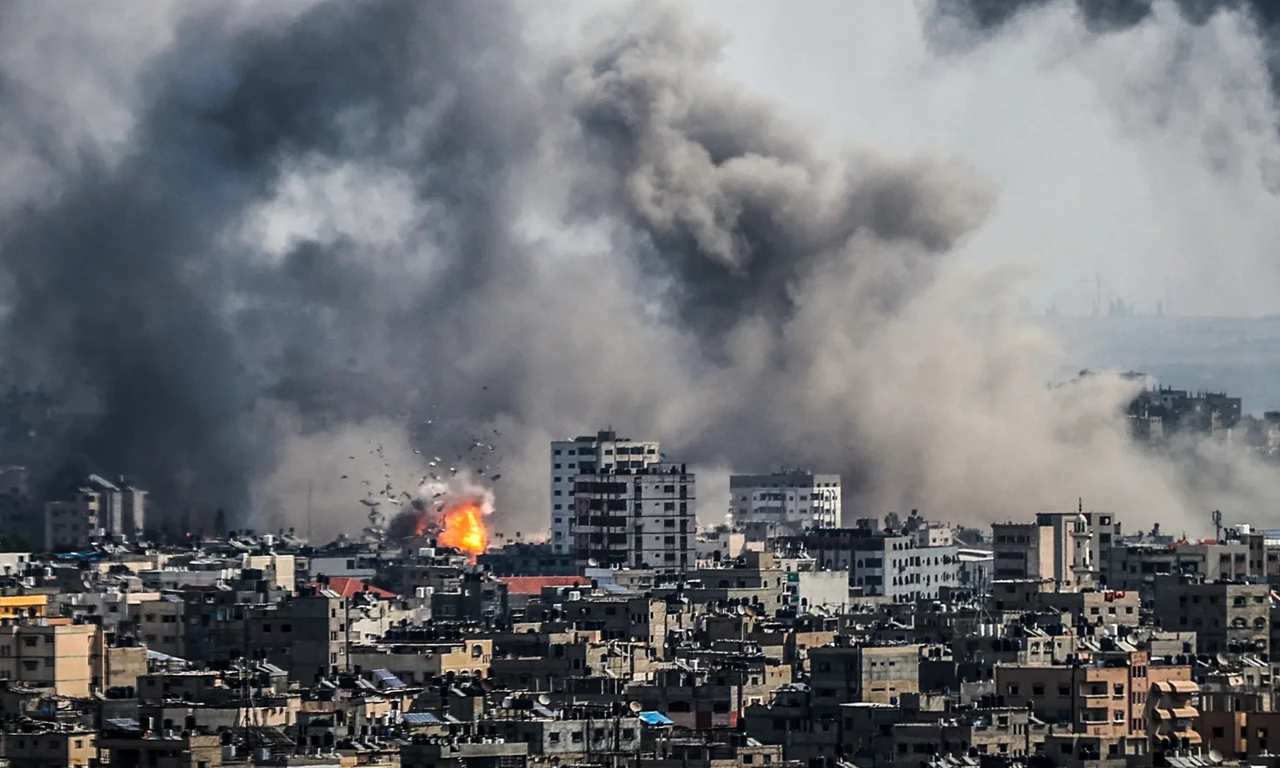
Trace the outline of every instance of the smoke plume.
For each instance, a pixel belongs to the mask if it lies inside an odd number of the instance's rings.
[[[12,5],[0,10],[0,189],[3,332],[9,364],[87,404],[58,450],[139,475],[167,508],[227,506],[243,521],[302,525],[308,507],[318,536],[359,529],[370,474],[405,491],[426,471],[425,453],[463,456],[478,434],[499,444],[507,464],[495,486],[499,530],[547,527],[547,440],[612,425],[696,466],[758,472],[782,461],[845,474],[848,517],[912,508],[949,520],[978,523],[1071,504],[1078,495],[1138,522],[1184,520],[1210,507],[1256,516],[1275,484],[1269,472],[1224,446],[1196,448],[1196,470],[1134,449],[1121,413],[1133,385],[1105,376],[1056,390],[1046,386],[1065,361],[1051,333],[1020,318],[1017,299],[1036,268],[1003,252],[972,258],[1005,205],[998,184],[959,156],[822,132],[725,72],[724,36],[686,9],[645,3],[592,8],[580,34],[553,36],[542,15],[565,12],[512,3],[330,2],[264,10],[258,5],[123,4],[121,14],[83,13],[90,5]],[[918,20],[937,56],[975,56],[1022,33],[927,13]],[[1258,33],[1237,11],[1199,21],[1171,12],[1104,32],[1071,15],[1079,35],[1151,34],[1231,22],[1242,40]],[[1239,119],[1275,118],[1264,76]],[[1221,161],[1255,163],[1275,136],[1225,151]],[[702,498],[699,509],[712,522],[728,499]],[[1265,62],[1249,57],[1238,68],[1265,73]],[[409,445],[410,428],[436,422]]]

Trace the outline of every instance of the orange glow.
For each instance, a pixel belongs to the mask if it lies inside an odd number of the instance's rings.
[[[476,555],[486,551],[488,535],[483,522],[483,512],[479,505],[470,499],[442,511],[442,530],[437,539],[440,545],[458,549],[468,554],[473,562]]]

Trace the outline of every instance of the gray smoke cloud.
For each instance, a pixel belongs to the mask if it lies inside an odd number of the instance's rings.
[[[1256,513],[1275,485],[1268,471],[1220,445],[1194,449],[1204,470],[1145,455],[1132,447],[1120,412],[1132,385],[1106,376],[1064,389],[1046,387],[1063,361],[1053,337],[1015,311],[1023,264],[959,259],[1001,204],[997,186],[961,158],[828,137],[722,71],[723,36],[682,8],[622,5],[595,10],[580,35],[549,36],[545,15],[581,11],[571,4],[555,11],[500,3],[311,2],[278,7],[123,4],[121,15],[75,15],[75,5],[4,7],[0,43],[47,31],[59,45],[7,49],[0,62],[0,141],[0,258],[3,262],[3,333],[11,356],[91,405],[60,450],[140,475],[170,508],[227,506],[243,521],[301,526],[310,502],[317,536],[359,530],[368,475],[411,491],[426,469],[407,443],[410,427],[436,420],[420,444],[461,456],[474,434],[493,437],[506,457],[493,515],[501,531],[546,529],[548,440],[611,425],[636,437],[663,439],[666,451],[704,471],[704,491],[726,470],[756,471],[787,461],[846,475],[850,516],[919,507],[933,516],[974,523],[1070,504],[1078,495],[1143,521],[1191,520],[1203,508]],[[727,499],[703,497],[702,517],[714,522]],[[140,43],[128,26],[142,18],[153,33]]]

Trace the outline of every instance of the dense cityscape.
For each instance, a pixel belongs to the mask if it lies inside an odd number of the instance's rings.
[[[700,499],[715,509],[729,502],[724,524],[699,526],[696,474],[665,456],[660,443],[602,431],[549,444],[549,536],[498,544],[476,499],[445,494],[408,502],[390,522],[370,506],[364,531],[320,546],[294,531],[217,530],[159,544],[147,521],[148,493],[127,483],[91,474],[58,498],[41,500],[22,466],[5,469],[0,497],[7,542],[39,541],[27,550],[0,553],[4,574],[0,600],[0,760],[11,766],[414,766],[423,768],[853,766],[1092,766],[1269,765],[1269,729],[1280,728],[1272,648],[1280,639],[1280,532],[1206,513],[1215,536],[1191,540],[1182,532],[1123,529],[1123,513],[1077,505],[975,529],[938,521],[916,510],[863,517],[842,507],[841,477],[795,468],[731,477],[729,499]],[[1238,419],[1239,400],[1157,389],[1134,407],[1191,424],[1183,414],[1205,406],[1204,428],[1229,427]]]
[[[1280,3],[1260,0],[330,0],[0,0],[0,768],[1280,768],[1280,388],[1280,55]]]

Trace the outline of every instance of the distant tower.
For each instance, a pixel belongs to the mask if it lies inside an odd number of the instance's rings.
[[[1220,510],[1214,510],[1211,514],[1211,518],[1215,528],[1215,541],[1221,541],[1222,518],[1222,514]]]

